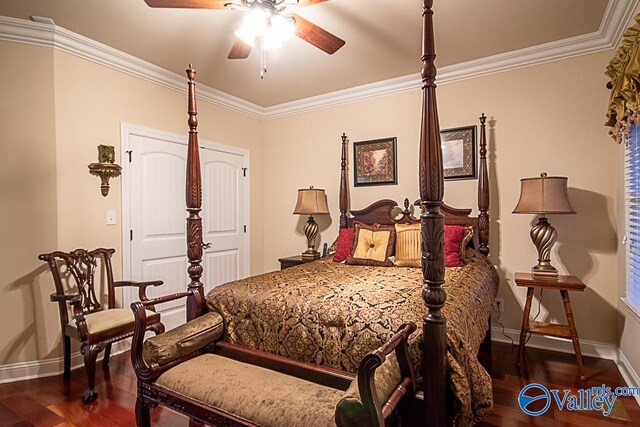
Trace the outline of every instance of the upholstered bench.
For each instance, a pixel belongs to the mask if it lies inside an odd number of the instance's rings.
[[[138,427],[150,425],[150,408],[161,405],[177,410],[200,422],[216,425],[281,427],[288,426],[310,427],[343,426],[382,426],[396,414],[395,409],[405,396],[415,396],[415,380],[407,349],[407,338],[416,328],[415,324],[406,322],[384,346],[366,355],[361,362],[356,376],[342,371],[292,360],[279,356],[220,341],[223,334],[223,322],[219,313],[209,312],[166,333],[151,338],[144,342],[143,330],[139,335],[146,314],[144,308],[145,303],[132,304],[136,320],[131,356],[138,381],[138,395],[136,405],[136,419]],[[170,297],[174,299],[183,296],[198,297],[192,293],[187,292]],[[165,298],[153,301],[156,305],[169,299]]]
[[[324,427],[334,425],[336,406],[343,396],[344,391],[311,382],[275,371],[214,354],[203,354],[180,364],[162,374],[154,384],[160,388],[215,408],[262,426],[287,426]]]

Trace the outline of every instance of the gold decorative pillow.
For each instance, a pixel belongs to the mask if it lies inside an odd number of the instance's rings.
[[[413,224],[396,224],[395,227],[396,234],[395,253],[395,265],[399,267],[413,267],[420,268],[422,252],[421,247],[421,223],[415,223]]]
[[[411,224],[395,224],[396,233],[395,254],[396,258],[395,265],[399,267],[411,267],[420,268],[422,251],[421,244],[421,223],[415,223]],[[466,250],[474,235],[474,230],[473,226],[464,226],[464,235],[460,245],[459,251],[462,261],[465,261]]]
[[[393,266],[393,262],[390,259],[394,252],[395,234],[395,227],[382,225],[372,226],[361,224],[354,224],[355,235],[351,252],[345,263],[355,265],[382,266]]]

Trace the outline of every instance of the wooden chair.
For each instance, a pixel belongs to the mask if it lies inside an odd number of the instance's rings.
[[[93,401],[99,396],[94,387],[97,354],[104,349],[103,367],[107,368],[112,344],[127,338],[133,335],[134,317],[130,309],[115,308],[115,288],[129,286],[138,287],[140,301],[147,301],[146,287],[162,285],[162,281],[139,282],[121,281],[113,281],[111,256],[115,253],[114,249],[99,248],[91,251],[77,249],[69,253],[57,251],[38,255],[39,260],[47,262],[53,276],[56,292],[51,295],[51,302],[58,302],[63,341],[64,359],[64,379],[70,379],[71,338],[77,339],[81,344],[81,349],[88,378],[88,387],[82,398],[83,402],[88,403]],[[108,294],[108,308],[103,307],[96,296],[95,277],[98,259],[101,259],[105,271]],[[156,334],[164,333],[164,326],[160,321],[160,315],[155,313],[154,306],[149,306],[144,330],[153,330]],[[76,285],[77,289],[73,289],[74,293],[65,292],[65,280]],[[73,318],[69,321],[69,311],[70,306]]]

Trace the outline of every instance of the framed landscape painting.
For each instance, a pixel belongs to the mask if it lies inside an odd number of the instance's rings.
[[[442,130],[440,133],[441,137],[444,174],[444,178],[447,180],[476,179],[476,126],[467,126],[458,128]]]
[[[356,142],[353,144],[354,150],[354,186],[381,185],[397,184],[396,137],[366,141]]]

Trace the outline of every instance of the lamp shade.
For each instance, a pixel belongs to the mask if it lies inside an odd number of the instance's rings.
[[[520,214],[576,214],[569,201],[567,187],[568,177],[549,177],[546,173],[542,173],[540,177],[521,179],[521,191],[520,198],[513,212]]]
[[[326,196],[323,189],[318,189],[310,188],[308,189],[299,189],[297,203],[293,213],[296,214],[309,215],[324,214],[328,214],[329,212],[326,200]]]

